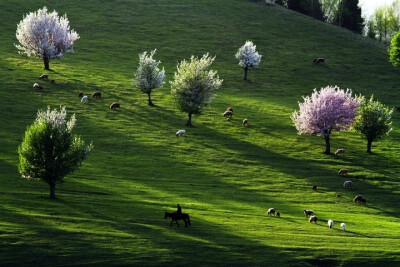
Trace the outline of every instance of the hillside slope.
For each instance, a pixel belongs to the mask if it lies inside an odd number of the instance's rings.
[[[328,85],[350,88],[357,94],[370,95],[390,106],[400,106],[399,91],[400,71],[389,65],[385,48],[373,41],[282,8],[244,0],[173,0],[45,1],[49,9],[68,14],[71,26],[82,36],[74,47],[76,53],[50,63],[51,71],[44,72],[42,60],[20,56],[14,46],[16,26],[24,14],[42,7],[32,0],[0,2],[0,218],[0,265],[35,265],[46,266],[69,265],[297,265],[339,265],[348,266],[384,264],[396,266],[400,263],[400,213],[398,206],[400,199],[399,112],[393,114],[393,131],[388,139],[374,144],[372,156],[365,154],[366,142],[353,132],[334,133],[331,140],[332,150],[346,148],[346,156],[340,157],[323,155],[324,141],[319,137],[298,135],[289,118],[303,95],[309,95],[313,89]],[[93,141],[94,149],[82,167],[56,188],[57,201],[48,200],[48,188],[45,183],[20,179],[17,169],[18,159],[17,150],[26,127],[34,121],[37,109],[45,109],[48,105],[55,107],[62,105],[77,116],[76,132],[86,141]],[[151,96],[156,107],[147,107],[146,96],[132,89],[133,72],[138,65],[138,53],[155,49],[166,71],[167,81],[172,79],[178,61],[209,52],[217,57],[213,67],[224,81],[214,100],[202,115],[193,117],[194,128],[187,128],[187,138],[176,138],[174,133],[185,126],[186,114],[177,111],[172,99],[168,82]],[[253,40],[263,58],[259,67],[249,71],[249,82],[242,81],[243,73],[234,56],[237,50],[247,40]],[[163,220],[164,211],[174,211],[178,202],[191,217],[192,227],[169,227],[169,220]],[[33,91],[32,86],[42,73],[48,73],[56,84],[45,83],[43,92]],[[91,93],[100,90],[104,97],[84,105],[77,96],[79,92]],[[303,209],[313,209],[319,217],[319,225],[310,224],[302,213]],[[366,206],[355,205],[352,200],[356,194],[363,194],[369,202]],[[235,116],[229,123],[221,115],[228,106],[234,107]],[[277,208],[282,214],[281,219],[268,217],[266,212],[269,207]],[[114,100],[121,103],[121,110],[111,112],[108,107]],[[312,65],[314,57],[326,57],[326,65]],[[338,176],[337,171],[342,168],[350,169],[349,177]],[[353,188],[344,190],[342,185],[345,180],[353,180]],[[337,227],[343,220],[349,229],[344,233]],[[336,222],[333,231],[325,224],[329,218]],[[241,127],[242,118],[249,118],[250,127]],[[310,189],[318,184],[317,193]]]

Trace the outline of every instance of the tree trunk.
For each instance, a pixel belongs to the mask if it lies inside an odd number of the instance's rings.
[[[188,126],[192,126],[191,120],[192,114],[193,113],[188,113],[188,120],[186,124]]]
[[[154,106],[153,102],[152,104],[150,93],[148,93],[148,105],[150,106]]]
[[[50,184],[49,182],[50,190],[50,199],[54,199],[56,198],[55,195],[55,184],[56,183],[52,182]]]
[[[330,154],[330,138],[329,134],[324,134],[326,145],[325,155],[326,154]]]
[[[368,140],[367,147],[367,153],[372,153],[371,150],[372,144],[372,140]]]
[[[246,66],[244,69],[244,80],[247,80],[247,75],[248,69]]]
[[[46,70],[50,70],[49,67],[49,59],[47,55],[45,53],[43,56],[44,65]]]

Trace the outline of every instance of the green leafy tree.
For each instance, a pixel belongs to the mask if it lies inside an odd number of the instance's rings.
[[[336,24],[342,27],[344,27],[354,32],[362,34],[363,25],[364,21],[361,15],[361,8],[358,6],[359,2],[358,0],[343,0],[339,2],[338,7],[338,12],[336,13],[335,20],[334,20]]]
[[[182,111],[188,113],[188,120],[186,124],[188,126],[192,126],[191,119],[193,114],[201,114],[202,111],[211,100],[212,91],[217,90],[221,85],[223,80],[220,80],[216,71],[208,70],[208,69],[216,57],[209,57],[208,53],[199,59],[192,56],[189,62],[184,60],[177,65],[177,70],[174,74],[174,80],[170,81],[171,87],[171,92],[178,107]]]
[[[51,110],[49,106],[46,111],[38,111],[37,117],[33,124],[27,128],[24,138],[18,149],[19,157],[19,163],[18,168],[23,178],[32,179],[41,179],[49,185],[50,189],[50,198],[55,199],[55,185],[63,181],[64,177],[74,171],[86,157],[93,147],[91,143],[88,147],[79,137],[71,133],[76,121],[74,114],[68,122],[66,119],[66,111],[65,107],[60,107],[60,112],[57,109]]]
[[[391,127],[392,123],[391,121],[391,117],[393,110],[384,105],[378,101],[374,101],[372,95],[370,99],[368,102],[364,99],[358,110],[358,113],[354,124],[354,128],[356,131],[367,139],[367,152],[371,153],[372,142],[379,140],[383,138],[389,134],[392,129]]]
[[[400,32],[399,32],[395,34],[391,40],[391,45],[388,51],[389,53],[389,61],[394,65],[392,66],[399,67],[400,65]]]

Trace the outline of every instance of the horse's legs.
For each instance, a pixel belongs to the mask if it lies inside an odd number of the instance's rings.
[[[187,226],[187,220],[185,219],[183,219],[185,223],[185,229]]]
[[[179,226],[178,220],[175,220],[175,221],[177,225],[178,228]]]

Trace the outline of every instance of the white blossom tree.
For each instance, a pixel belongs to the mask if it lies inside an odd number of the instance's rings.
[[[177,70],[174,74],[174,80],[170,81],[171,87],[171,92],[179,109],[184,112],[188,112],[188,120],[186,124],[188,126],[192,126],[191,119],[193,114],[201,114],[202,111],[211,100],[212,92],[220,87],[223,81],[218,76],[216,71],[212,70],[208,70],[209,67],[215,59],[215,57],[209,57],[208,53],[203,55],[201,59],[195,58],[193,55],[188,63],[185,59],[177,65]]]
[[[28,56],[36,56],[43,59],[44,63],[45,69],[49,71],[49,63],[50,59],[61,58],[66,53],[73,53],[73,43],[81,37],[73,30],[70,30],[69,22],[66,15],[59,17],[56,11],[49,13],[46,7],[44,7],[35,12],[31,12],[24,17],[17,26],[16,37],[20,44],[15,46],[20,50],[19,53],[25,54]]]
[[[241,47],[239,49],[235,56],[239,61],[239,65],[243,67],[244,69],[244,80],[247,80],[247,73],[249,69],[259,65],[262,55],[259,55],[257,51],[256,52],[256,47],[253,43],[252,41],[246,41],[246,43]]]
[[[134,77],[133,83],[134,87],[147,94],[148,96],[148,105],[154,106],[151,100],[151,94],[152,90],[157,88],[161,86],[164,82],[165,74],[164,68],[161,70],[159,70],[158,66],[162,61],[156,61],[153,57],[156,51],[156,49],[152,51],[149,56],[146,52],[139,54],[139,66],[135,74],[135,79]]]
[[[330,135],[332,130],[339,131],[344,131],[350,128],[354,121],[358,107],[360,106],[361,98],[352,96],[352,92],[349,88],[345,91],[336,86],[334,87],[328,86],[317,92],[316,88],[311,96],[303,97],[304,102],[299,104],[300,112],[294,111],[291,118],[294,123],[299,134],[314,134],[318,136],[324,135],[326,146],[325,154],[330,154]]]

